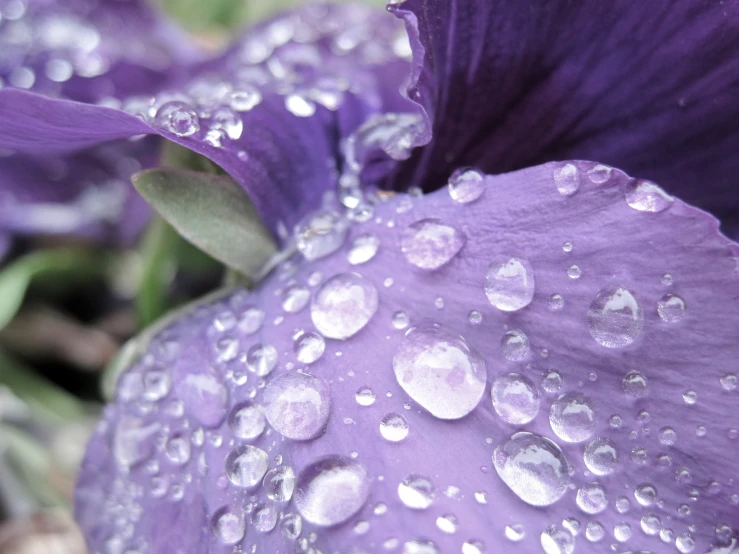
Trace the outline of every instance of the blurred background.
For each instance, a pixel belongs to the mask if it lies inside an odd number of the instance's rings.
[[[39,237],[15,239],[4,257],[0,254],[0,554],[83,554],[87,551],[71,517],[75,475],[86,444],[104,403],[103,389],[120,346],[163,314],[222,285],[226,275],[221,265],[182,239],[167,223],[154,216],[133,245],[118,248],[97,246],[77,240]],[[217,50],[242,28],[296,4],[300,0],[151,0],[192,35],[196,41]],[[382,8],[388,0],[359,0]]]

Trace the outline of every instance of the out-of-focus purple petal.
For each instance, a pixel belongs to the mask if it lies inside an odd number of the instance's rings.
[[[404,165],[395,186],[403,189],[409,180],[423,185],[428,190],[441,186],[455,167],[468,165],[499,173],[549,161],[572,158],[600,160],[640,176],[664,183],[670,192],[726,220],[736,219],[739,158],[733,154],[738,149],[739,93],[739,11],[734,3],[661,1],[651,2],[616,1],[605,7],[588,2],[526,0],[513,2],[482,0],[461,3],[444,0],[408,0],[393,10],[405,19],[414,49],[413,83],[408,94],[425,109],[429,126],[417,140],[422,144],[433,141],[414,156],[413,163]]]
[[[736,320],[739,316],[738,245],[721,236],[715,218],[666,195],[653,183],[634,180],[607,166],[580,161],[547,164],[499,176],[464,175],[464,182],[422,197],[383,194],[365,223],[353,223],[343,248],[317,261],[288,260],[252,292],[238,291],[191,311],[155,336],[144,356],[119,378],[116,402],[109,406],[87,452],[77,492],[77,516],[93,551],[112,544],[123,551],[161,542],[162,529],[152,524],[161,510],[189,534],[167,534],[167,548],[173,552],[230,551],[232,543],[264,552],[288,552],[301,545],[323,552],[499,553],[581,552],[705,552],[713,545],[730,545],[739,524],[736,455],[739,432]],[[336,242],[336,233],[306,239]]]
[[[141,140],[107,143],[79,153],[63,155],[11,154],[0,158],[0,231],[12,234],[44,234],[84,236],[93,239],[129,243],[134,240],[147,221],[150,211],[147,204],[131,187],[130,178],[136,172],[153,165],[156,161],[156,146],[152,137]]]
[[[138,96],[125,100],[120,109],[53,99],[26,91],[0,90],[0,148],[29,152],[72,151],[105,141],[145,133],[156,133],[206,156],[217,163],[244,187],[269,227],[279,236],[279,230],[292,227],[305,211],[318,206],[325,191],[333,188],[341,168],[336,165],[345,138],[371,115],[412,108],[400,95],[405,50],[395,43],[405,36],[392,16],[356,6],[310,6],[282,16],[247,33],[220,58],[189,68],[194,77],[179,88],[162,90],[152,97]]]

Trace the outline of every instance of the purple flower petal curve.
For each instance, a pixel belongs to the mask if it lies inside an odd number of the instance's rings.
[[[246,189],[268,226],[276,233],[295,224],[305,210],[317,207],[325,191],[333,187],[340,169],[336,165],[342,140],[370,115],[411,108],[400,95],[402,69],[408,65],[394,41],[404,37],[393,17],[355,6],[309,6],[284,15],[244,35],[222,57],[187,68],[191,78],[175,87],[158,91],[155,96],[137,96],[124,100],[119,108],[56,100],[26,91],[0,89],[0,148],[29,152],[75,151],[104,141],[146,133],[159,134],[210,158],[224,169]]]
[[[587,2],[525,0],[518,2],[479,0],[470,3],[441,0],[408,0],[392,9],[405,19],[414,49],[414,77],[408,96],[420,104],[428,117],[428,127],[418,142],[430,145],[416,152],[414,163],[403,166],[396,182],[401,189],[410,179],[430,190],[443,185],[454,167],[470,165],[495,174],[549,161],[567,159],[594,159],[665,184],[669,192],[730,222],[736,220],[736,176],[739,166],[736,151],[739,82],[736,78],[739,43],[739,12],[733,3],[661,1],[655,2],[610,2],[606,8]]]
[[[172,552],[230,551],[232,543],[272,553],[304,546],[321,552],[490,553],[576,552],[734,552],[738,501],[735,458],[739,430],[736,326],[739,246],[720,235],[716,219],[667,195],[651,182],[637,181],[608,166],[578,161],[538,166],[418,197],[380,194],[372,217],[353,225],[342,249],[318,261],[288,260],[252,292],[238,291],[195,309],[158,334],[139,361],[119,379],[117,396],[90,443],[77,488],[77,517],[92,548],[145,549],[164,540]],[[182,540],[154,523],[159,515],[188,529]]]

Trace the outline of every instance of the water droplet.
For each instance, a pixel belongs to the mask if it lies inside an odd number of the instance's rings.
[[[425,323],[408,330],[393,358],[393,368],[398,383],[409,396],[433,415],[441,419],[457,419],[465,416],[477,406],[484,392],[486,381],[486,372],[484,360],[477,352],[471,349],[464,338],[448,329],[436,324]]]
[[[355,237],[347,254],[347,260],[353,265],[363,264],[371,260],[375,256],[378,251],[380,244],[379,237],[369,233],[356,236]]]
[[[683,394],[683,399],[685,403],[689,405],[693,405],[696,404],[697,400],[697,392],[692,390],[689,390],[684,393]]]
[[[658,496],[656,488],[652,485],[648,483],[642,483],[635,488],[634,495],[638,503],[643,506],[653,506],[657,501]]]
[[[230,481],[235,485],[239,487],[250,488],[254,487],[260,483],[268,469],[269,461],[267,453],[256,447],[249,445],[243,445],[230,452],[225,461],[226,473]]]
[[[675,444],[677,440],[677,434],[675,430],[669,427],[665,427],[660,429],[658,433],[658,440],[661,444],[666,446],[670,446]]]
[[[398,485],[398,495],[403,504],[409,508],[419,510],[428,508],[432,503],[435,497],[435,488],[432,481],[428,478],[417,474],[410,474]]]
[[[229,417],[228,422],[231,429],[236,436],[243,439],[252,439],[261,435],[264,430],[266,423],[264,409],[261,405],[247,401],[247,402],[235,406]]]
[[[739,387],[739,377],[734,374],[726,374],[719,379],[720,383],[723,389],[727,391],[736,391]]]
[[[625,195],[626,201],[629,206],[638,211],[647,212],[661,212],[670,207],[675,200],[656,184],[646,180],[640,180],[629,183]]]
[[[564,299],[562,295],[558,293],[555,293],[550,296],[549,301],[549,309],[553,311],[558,311],[564,308]]]
[[[325,342],[322,336],[314,332],[306,332],[300,334],[294,342],[294,351],[298,360],[303,363],[310,364],[318,360],[323,354],[325,350]]]
[[[533,269],[527,259],[508,256],[497,256],[489,266],[486,276],[484,290],[491,304],[502,311],[517,311],[527,306],[533,300],[535,285]]]
[[[265,314],[261,309],[254,307],[249,307],[243,311],[237,325],[238,327],[244,334],[249,335],[254,333],[260,329],[264,320]]]
[[[455,515],[451,514],[445,514],[437,517],[436,523],[437,527],[443,532],[449,534],[453,534],[457,532],[458,521]]]
[[[605,529],[602,524],[596,521],[592,521],[587,524],[586,529],[586,538],[591,542],[598,542],[602,540],[605,536]]]
[[[229,545],[235,544],[239,542],[243,539],[245,532],[245,519],[243,513],[239,507],[224,506],[213,514],[211,522],[211,528],[214,534],[221,543]]]
[[[501,348],[504,356],[507,360],[516,362],[524,360],[530,356],[530,348],[528,336],[523,331],[517,330],[512,330],[505,333],[501,340]]]
[[[282,435],[295,440],[307,440],[313,438],[319,434],[327,422],[330,410],[330,395],[328,385],[322,380],[310,375],[302,373],[292,373],[278,376],[269,383],[264,392],[265,413],[270,425]]]
[[[608,501],[605,489],[598,483],[590,483],[580,487],[577,492],[576,498],[576,502],[579,508],[584,512],[591,515],[600,513],[606,509]]]
[[[156,114],[155,123],[162,128],[180,137],[185,137],[193,135],[200,130],[200,122],[197,114],[190,106],[180,101],[172,101],[164,104],[158,109]]]
[[[564,196],[571,196],[579,189],[580,183],[580,178],[577,166],[571,163],[566,163],[555,168],[553,174],[554,182],[559,193]]]
[[[653,536],[658,534],[660,530],[662,525],[661,520],[657,515],[651,513],[643,516],[640,521],[641,527],[644,533],[648,535]]]
[[[581,442],[591,437],[596,427],[595,410],[592,400],[584,394],[577,392],[570,392],[562,395],[552,404],[550,412],[550,424],[552,429],[558,437],[567,442]]]
[[[601,476],[611,474],[618,468],[619,456],[614,443],[608,439],[603,437],[597,437],[585,447],[583,458],[586,466],[593,474]]]
[[[276,526],[278,518],[278,513],[274,506],[270,504],[263,504],[254,508],[251,516],[251,520],[254,527],[258,532],[267,533],[273,530]]]
[[[267,344],[255,344],[247,353],[246,363],[249,370],[260,376],[265,376],[270,374],[276,366],[278,354],[276,349],[272,346]]]
[[[354,335],[366,326],[377,310],[379,299],[378,292],[372,283],[357,273],[341,273],[327,280],[318,290],[311,303],[311,314],[312,320],[317,329],[326,337],[336,339],[346,339]]]
[[[506,526],[504,531],[506,538],[514,542],[519,542],[525,538],[525,529],[523,525],[519,524],[511,524]]]
[[[440,554],[438,547],[431,541],[423,539],[416,539],[404,543],[402,553],[400,554]]]
[[[502,480],[523,501],[534,506],[546,506],[555,503],[567,492],[570,483],[568,464],[561,450],[554,442],[537,434],[523,432],[514,434],[508,441],[497,446],[492,458],[495,469]]]
[[[255,107],[261,102],[262,98],[261,92],[255,87],[243,84],[237,90],[233,90],[230,95],[229,104],[232,109],[239,112],[249,111]]]
[[[289,502],[292,497],[295,485],[295,475],[293,469],[289,466],[281,466],[268,471],[263,480],[263,484],[267,497],[273,501],[282,503]]]
[[[622,378],[622,389],[627,396],[634,397],[640,397],[647,393],[648,385],[648,380],[641,372],[634,370],[629,372]]]
[[[626,542],[631,538],[632,534],[632,530],[630,525],[626,523],[620,523],[614,526],[613,534],[617,541],[622,542]]]
[[[540,540],[542,548],[546,554],[573,554],[575,546],[574,538],[570,532],[556,525],[552,525],[542,532]]]
[[[485,546],[483,542],[478,540],[471,540],[469,541],[465,541],[462,546],[462,554],[483,554],[485,551]]]
[[[301,285],[294,284],[287,287],[281,294],[282,302],[282,308],[289,313],[296,313],[302,310],[307,304],[310,299],[310,292],[308,288]]]
[[[675,544],[679,552],[683,554],[687,554],[691,552],[695,549],[696,543],[692,536],[688,533],[684,533],[675,538]]]
[[[538,390],[532,381],[523,375],[516,373],[511,373],[496,378],[491,389],[492,403],[497,414],[506,422],[515,425],[525,424],[533,420],[539,411],[540,401]]]
[[[410,321],[409,317],[407,313],[403,311],[398,311],[393,314],[392,323],[393,327],[399,330],[406,329],[408,326]]]
[[[426,270],[435,270],[448,263],[462,248],[466,241],[465,235],[453,226],[445,224],[437,219],[423,219],[410,224],[403,233],[401,240],[401,249],[408,262],[417,267]]]
[[[640,332],[643,325],[643,312],[636,294],[622,287],[616,286],[610,286],[601,290],[591,304],[588,313],[589,330],[594,339],[603,346],[610,348],[620,348],[631,344]]]
[[[577,265],[572,264],[568,269],[567,272],[568,276],[572,279],[576,279],[580,278],[582,273],[581,268]]]
[[[158,423],[147,423],[140,419],[129,416],[123,416],[116,424],[112,439],[112,451],[117,462],[124,467],[130,468],[150,457],[154,449],[154,437],[161,427]]]
[[[564,242],[562,247],[563,251],[568,253],[572,251],[573,247],[573,243],[569,241],[565,241],[567,242]]]
[[[609,166],[601,164],[596,165],[587,172],[588,177],[592,183],[597,184],[602,184],[606,182],[610,179],[613,169]]]
[[[448,184],[448,191],[452,200],[460,204],[465,204],[473,202],[481,197],[485,187],[484,176],[480,171],[472,169],[461,169],[454,172],[450,178]]]
[[[321,210],[307,216],[296,225],[294,232],[297,248],[307,260],[311,261],[322,258],[338,250],[344,243],[347,231],[347,225],[336,212],[328,210]]]
[[[669,294],[665,294],[659,301],[657,305],[657,311],[660,318],[667,323],[676,323],[683,319],[685,315],[686,306],[684,300],[677,295]]]
[[[230,107],[224,106],[215,110],[211,116],[211,128],[223,130],[230,139],[234,140],[238,140],[241,136],[243,132],[243,122],[240,116],[233,110]]]
[[[186,463],[190,460],[191,452],[191,444],[189,439],[187,436],[178,434],[171,437],[166,446],[166,454],[168,459],[175,464],[181,465]]]
[[[312,463],[301,472],[298,478],[295,495],[295,505],[305,520],[320,526],[332,526],[344,522],[358,512],[367,500],[370,488],[370,479],[364,467],[357,461],[344,457],[333,455],[321,458]]]
[[[469,322],[474,325],[479,325],[482,321],[483,317],[481,312],[477,310],[473,310],[469,312],[468,317]]]
[[[373,390],[368,387],[361,387],[357,392],[355,398],[357,403],[362,406],[370,406],[375,403],[376,396]]]
[[[559,391],[563,385],[563,379],[560,373],[554,370],[549,370],[543,375],[541,383],[541,387],[548,393],[555,393]]]
[[[296,514],[287,514],[282,519],[281,528],[282,534],[286,539],[294,540],[298,538],[302,531],[302,518]]]
[[[404,417],[396,413],[390,413],[383,418],[380,424],[380,431],[382,436],[387,440],[393,442],[399,442],[406,438],[409,432],[409,426]]]

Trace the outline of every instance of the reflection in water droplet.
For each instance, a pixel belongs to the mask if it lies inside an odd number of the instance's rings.
[[[626,523],[620,523],[614,526],[613,534],[617,541],[621,542],[625,542],[629,540],[632,534],[632,530],[630,525]]]
[[[557,190],[564,196],[571,196],[579,189],[580,183],[580,178],[577,166],[571,163],[565,163],[567,164],[558,165],[553,172],[553,177]]]
[[[370,406],[375,403],[376,396],[373,390],[368,387],[361,387],[357,392],[355,398],[357,403],[362,406]]]
[[[622,389],[627,396],[634,397],[638,397],[642,396],[647,392],[648,386],[648,380],[641,372],[634,370],[629,372],[622,378]]]
[[[590,471],[596,475],[607,475],[614,472],[618,467],[619,455],[614,443],[608,439],[603,437],[598,437],[592,441],[586,446],[583,457],[585,464]]]
[[[305,520],[320,526],[332,526],[344,522],[359,511],[367,500],[370,488],[370,479],[364,467],[358,462],[344,457],[332,455],[321,458],[306,467],[299,475],[295,493],[295,505]]]
[[[228,545],[236,544],[241,541],[245,533],[245,520],[243,512],[239,507],[224,506],[215,512],[211,520],[211,528],[214,534],[221,543]]]
[[[555,393],[559,391],[563,385],[563,379],[560,373],[554,370],[549,370],[542,376],[541,387],[547,392],[551,393]]]
[[[409,324],[409,317],[407,313],[403,311],[398,311],[393,314],[392,320],[392,324],[394,328],[399,330],[406,329]]]
[[[320,210],[307,216],[295,227],[294,232],[297,248],[306,259],[310,261],[324,257],[338,250],[344,243],[347,231],[347,226],[338,213],[330,210]]]
[[[268,344],[257,344],[250,348],[247,354],[246,363],[249,370],[260,376],[265,376],[272,372],[276,366],[278,355],[277,350],[272,346]]]
[[[437,518],[436,523],[437,527],[443,532],[449,534],[454,534],[457,530],[458,521],[455,515],[451,514],[443,514]]]
[[[549,301],[549,309],[553,311],[557,311],[561,310],[564,306],[564,299],[562,295],[558,293],[555,293],[550,296]]]
[[[667,323],[676,323],[683,319],[685,315],[686,306],[684,300],[678,296],[673,294],[665,294],[658,302],[657,307],[657,311],[660,318]]]
[[[525,529],[523,525],[519,524],[510,524],[505,527],[505,534],[506,538],[514,542],[522,541],[525,536]]]
[[[190,460],[191,452],[191,444],[189,439],[186,435],[176,434],[171,437],[166,446],[166,454],[168,459],[175,464],[181,465],[186,463]]]
[[[635,210],[645,212],[661,212],[667,209],[674,203],[674,199],[656,184],[646,180],[638,180],[630,183],[627,188],[625,196],[627,204]]]
[[[539,411],[540,401],[539,393],[531,379],[517,373],[510,373],[496,378],[491,389],[492,402],[495,410],[500,417],[508,423],[516,425],[524,424],[533,420]]]
[[[379,299],[377,291],[373,284],[357,273],[341,273],[327,280],[318,290],[311,303],[311,318],[318,331],[326,337],[336,339],[347,339],[363,329],[376,312]]]
[[[572,279],[577,279],[581,277],[582,273],[581,268],[577,265],[573,264],[568,268],[567,272],[568,276]]]
[[[472,169],[461,169],[454,172],[450,178],[448,184],[448,191],[452,200],[460,204],[464,204],[473,202],[481,196],[485,188],[484,175],[479,171]]]
[[[417,539],[404,543],[403,547],[402,554],[440,554],[438,547],[431,541],[423,539]]]
[[[248,401],[235,406],[229,417],[228,422],[230,427],[236,436],[243,439],[252,439],[258,437],[264,430],[266,423],[263,406]]]
[[[262,450],[249,444],[235,448],[226,458],[225,465],[226,473],[230,481],[238,487],[251,488],[259,484],[267,471],[269,464],[268,455]]]
[[[626,346],[632,343],[640,332],[643,325],[643,312],[636,294],[622,287],[616,286],[610,286],[601,290],[591,304],[588,313],[588,320],[590,333],[597,342],[609,348],[618,348]]]
[[[530,348],[528,336],[523,331],[517,330],[512,330],[505,333],[501,340],[501,347],[503,355],[507,360],[515,362],[525,360],[530,354]]]
[[[586,529],[586,538],[591,542],[598,542],[602,540],[605,536],[605,529],[602,524],[596,521],[592,521],[587,524]]]
[[[653,536],[659,533],[662,526],[661,519],[656,515],[652,513],[643,516],[640,521],[641,527],[643,532],[648,535]]]
[[[485,292],[491,304],[502,311],[517,311],[527,306],[533,300],[535,285],[533,269],[527,259],[501,255],[494,258],[488,269],[485,280]]]
[[[484,392],[486,381],[485,363],[481,356],[470,348],[465,339],[448,329],[436,324],[425,323],[408,330],[393,358],[393,367],[397,381],[409,396],[433,415],[442,419],[457,419],[465,416],[477,406]]]
[[[263,484],[267,497],[271,500],[277,502],[288,502],[292,497],[295,485],[295,477],[293,469],[289,466],[282,466],[269,470],[264,477]]]
[[[556,525],[552,525],[542,532],[541,537],[541,546],[546,554],[573,554],[575,547],[574,538],[570,532]]]
[[[596,425],[595,416],[595,410],[592,400],[584,394],[577,392],[570,392],[562,395],[555,400],[550,410],[550,424],[552,429],[558,437],[567,442],[580,442],[589,438],[593,434]]]
[[[406,438],[409,432],[409,426],[404,417],[396,413],[390,413],[383,418],[380,424],[380,431],[382,436],[387,440],[393,442],[399,442]]]
[[[289,313],[296,313],[302,310],[307,304],[310,298],[310,292],[308,288],[301,285],[294,284],[285,288],[281,295],[282,303],[282,308]]]
[[[413,509],[420,510],[428,508],[433,502],[435,495],[435,488],[432,481],[428,478],[417,474],[410,474],[398,485],[398,496],[405,506]]]
[[[580,487],[577,492],[576,497],[576,502],[579,508],[584,512],[588,514],[598,514],[605,510],[608,504],[608,501],[605,489],[598,483],[590,483]]]
[[[307,440],[315,437],[320,433],[328,420],[330,409],[330,395],[328,385],[322,380],[310,375],[302,373],[281,374],[267,385],[264,393],[265,413],[268,421],[277,432],[286,437],[297,440]]]
[[[309,364],[315,362],[323,355],[325,348],[325,342],[322,336],[314,332],[308,332],[299,334],[294,343],[294,350],[297,360],[303,363]]]
[[[514,434],[508,441],[497,446],[493,454],[492,460],[497,473],[506,485],[525,502],[534,506],[548,506],[559,500],[566,492],[570,483],[568,464],[561,450],[554,442],[537,434],[522,432]]]
[[[597,184],[602,184],[606,182],[611,176],[613,170],[610,166],[599,164],[591,168],[587,173],[588,177],[592,183]]]
[[[238,327],[244,334],[249,335],[254,333],[260,329],[264,320],[265,314],[261,309],[254,307],[249,307],[243,311],[237,325]]]
[[[435,270],[448,263],[462,248],[466,241],[465,235],[453,226],[445,224],[437,219],[423,219],[410,224],[403,233],[401,241],[401,249],[408,262],[419,268],[427,270]]]
[[[263,504],[254,508],[251,516],[251,520],[254,527],[258,532],[266,533],[272,531],[276,526],[278,517],[278,513],[274,506],[270,504]]]
[[[380,245],[379,237],[369,233],[356,236],[352,242],[351,246],[347,254],[347,259],[351,265],[357,265],[365,263],[371,260],[376,254]]]

